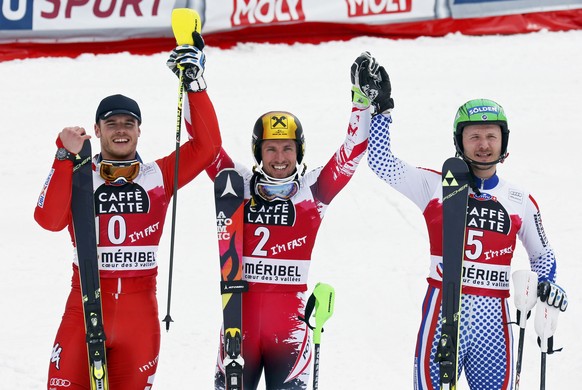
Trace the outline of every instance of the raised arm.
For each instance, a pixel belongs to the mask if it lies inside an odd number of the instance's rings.
[[[203,51],[204,43],[199,33],[193,32],[194,45],[182,45],[175,48],[172,52],[166,64],[178,76],[182,68],[184,88],[187,92],[184,98],[183,111],[185,126],[190,140],[180,147],[178,187],[182,187],[193,179],[214,161],[221,149],[222,140],[220,135],[218,122],[213,105],[206,91],[206,83],[203,76],[206,61]],[[169,197],[173,191],[175,152],[166,157],[157,161],[164,173],[166,193]]]
[[[346,136],[343,143],[334,155],[322,169],[318,179],[313,186],[313,192],[318,199],[325,204],[329,204],[336,195],[342,190],[352,177],[367,149],[372,108],[388,103],[379,94],[378,84],[383,76],[387,76],[377,62],[368,52],[364,52],[353,62],[350,73],[352,85],[351,93],[352,97],[352,108]]]
[[[50,171],[45,181],[40,195],[35,208],[34,217],[38,224],[45,229],[52,231],[59,231],[65,228],[69,223],[71,219],[70,208],[72,185],[73,163],[75,156],[81,149],[83,142],[87,139],[91,138],[82,127],[74,126],[64,128],[59,134],[56,141],[57,151]]]
[[[379,71],[380,79],[372,79],[373,89],[378,89],[374,113],[371,123],[368,150],[368,164],[372,171],[381,179],[414,202],[423,211],[432,197],[436,188],[440,183],[440,172],[412,166],[394,155],[391,148],[390,127],[392,123],[391,111],[394,107],[394,102],[391,96],[391,86],[389,76],[384,68],[380,67]]]

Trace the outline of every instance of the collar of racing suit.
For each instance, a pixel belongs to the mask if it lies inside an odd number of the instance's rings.
[[[499,178],[496,173],[491,177],[486,179],[483,179],[476,176],[472,173],[471,174],[476,187],[481,190],[490,190],[496,187],[499,182]]]
[[[97,163],[100,163],[103,159],[101,153],[99,153],[99,154],[95,156]],[[139,161],[141,165],[143,162],[140,156],[136,150],[135,160]]]

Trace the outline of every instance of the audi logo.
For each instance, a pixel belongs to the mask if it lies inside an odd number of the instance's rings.
[[[65,379],[55,378],[51,378],[49,384],[51,386],[64,387],[68,387],[72,384],[71,383],[69,380]]]

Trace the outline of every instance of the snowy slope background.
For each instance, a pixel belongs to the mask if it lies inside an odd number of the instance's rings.
[[[414,165],[440,169],[443,160],[453,154],[452,123],[457,107],[470,98],[489,97],[504,105],[511,130],[509,160],[498,168],[501,176],[531,190],[541,208],[546,232],[559,260],[558,280],[568,292],[571,307],[561,315],[554,343],[565,351],[548,357],[547,389],[567,389],[582,381],[582,339],[579,334],[582,301],[580,245],[582,210],[576,198],[582,188],[576,169],[582,144],[580,116],[582,105],[582,31],[509,36],[424,38],[398,41],[373,38],[309,45],[241,45],[229,51],[208,47],[206,78],[222,129],[224,145],[234,159],[250,166],[252,161],[249,145],[252,126],[259,115],[273,109],[289,110],[301,118],[307,138],[306,161],[310,169],[326,163],[344,139],[350,108],[349,66],[362,50],[370,50],[389,71],[396,107],[393,113],[393,152]],[[138,151],[147,162],[172,152],[174,145],[177,92],[177,80],[165,66],[166,54],[139,56],[118,54],[0,62],[0,177],[2,188],[0,205],[2,270],[0,276],[0,389],[44,389],[52,345],[70,286],[72,250],[67,232],[44,232],[32,219],[36,200],[53,160],[56,134],[65,126],[82,125],[91,133],[96,105],[107,95],[121,92],[139,101],[144,119]],[[310,273],[310,289],[319,281],[334,285],[337,296],[334,316],[329,320],[322,338],[320,384],[322,389],[411,388],[414,347],[429,262],[427,232],[419,209],[371,173],[365,159],[353,179],[329,208],[318,237]],[[179,193],[172,308],[173,323],[169,333],[163,332],[160,360],[155,383],[157,389],[211,389],[221,321],[218,262],[211,183],[204,173]],[[528,321],[521,389],[539,389],[540,356],[532,320]],[[159,253],[158,295],[161,320],[166,311],[171,212],[169,211]],[[525,252],[518,243],[512,270],[529,267]],[[99,145],[96,138],[92,139],[94,151]],[[513,329],[517,345],[518,328]]]

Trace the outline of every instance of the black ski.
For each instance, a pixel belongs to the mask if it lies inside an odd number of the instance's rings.
[[[227,390],[242,390],[244,361],[242,357],[242,292],[247,291],[247,282],[242,279],[243,272],[242,255],[243,239],[244,195],[244,181],[241,175],[234,169],[224,169],[218,173],[214,181],[216,213],[217,234],[219,246],[220,257],[224,339],[223,362],[225,369],[225,385]]]
[[[459,336],[462,272],[465,242],[466,218],[470,177],[467,164],[461,158],[449,158],[444,163],[442,173],[443,207],[443,258],[442,305],[441,322],[442,326],[441,337],[437,350],[436,360],[439,364],[440,386],[441,390],[447,389],[452,390],[456,389],[458,370]]]
[[[86,140],[81,151],[77,156],[74,164],[72,184],[72,194],[71,207],[81,286],[89,364],[90,386],[91,390],[105,390],[109,389],[108,380],[105,347],[105,337],[101,302],[96,233],[94,199],[90,141]]]

